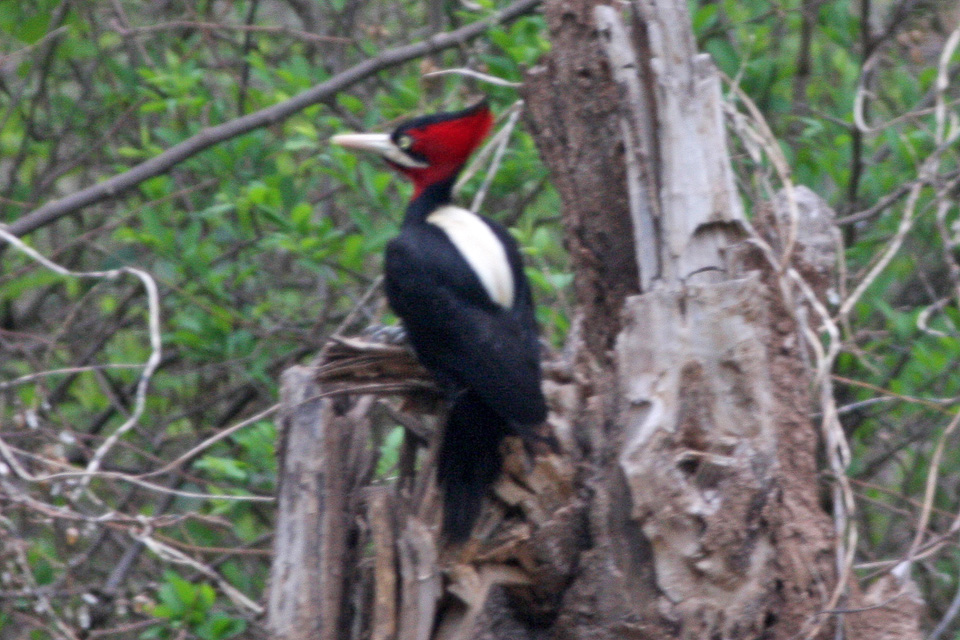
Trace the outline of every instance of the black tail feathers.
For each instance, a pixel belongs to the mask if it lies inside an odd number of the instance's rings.
[[[437,477],[443,492],[443,534],[450,542],[460,542],[467,538],[480,512],[484,496],[501,471],[502,462],[500,444],[509,431],[505,421],[469,390],[458,396],[450,410],[444,432],[437,463]]]

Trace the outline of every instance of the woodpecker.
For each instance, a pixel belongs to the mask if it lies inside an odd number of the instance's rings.
[[[413,349],[422,365],[431,372],[449,404],[437,461],[437,480],[443,492],[443,536],[455,543],[467,538],[480,511],[484,496],[501,471],[500,443],[508,434],[535,438],[534,428],[546,419],[546,405],[541,389],[540,349],[531,292],[517,243],[502,224],[452,204],[452,186],[467,161],[492,128],[493,117],[485,99],[461,111],[433,114],[404,121],[390,133],[356,133],[336,135],[331,141],[346,148],[373,152],[385,159],[389,166],[411,181],[415,186],[398,235],[387,244],[384,267],[386,293],[390,306],[403,322]]]

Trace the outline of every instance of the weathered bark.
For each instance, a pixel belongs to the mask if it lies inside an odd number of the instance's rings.
[[[799,296],[789,301],[779,294],[774,274],[757,251],[746,255],[746,268],[756,268],[763,276],[765,302],[770,314],[767,348],[772,385],[779,406],[777,429],[780,476],[776,515],[772,521],[776,538],[780,541],[778,557],[780,587],[777,607],[785,628],[809,629],[812,621],[806,613],[811,590],[821,584],[821,575],[833,575],[833,526],[824,519],[818,490],[817,437],[808,414],[811,402],[807,387],[796,382],[809,379],[811,359],[794,318],[815,317],[815,313]],[[848,640],[920,640],[925,635],[919,630],[924,604],[910,576],[887,574],[876,580],[863,594],[854,580],[840,612]],[[792,263],[823,305],[835,294],[836,264],[841,247],[838,228],[832,224],[836,216],[824,200],[805,187],[795,188],[796,234],[795,257]],[[754,222],[760,235],[779,253],[787,249],[791,215],[786,193],[781,191],[770,206],[761,207]],[[823,614],[817,620],[828,620]]]
[[[581,331],[572,362],[548,364],[544,386],[551,412],[547,427],[560,445],[530,457],[519,442],[507,439],[505,471],[468,544],[451,548],[440,543],[431,431],[398,408],[393,417],[410,426],[396,482],[359,491],[370,465],[367,421],[356,415],[296,403],[317,392],[292,376],[286,416],[287,440],[293,444],[297,428],[326,443],[314,451],[287,448],[277,545],[301,539],[301,561],[278,555],[271,595],[271,625],[282,638],[445,640],[761,639],[830,638],[842,616],[821,611],[837,586],[833,522],[821,506],[809,374],[795,318],[809,312],[800,300],[785,296],[776,265],[744,242],[747,231],[726,148],[719,81],[709,59],[695,52],[685,0],[637,0],[628,28],[618,12],[596,0],[555,0],[545,4],[553,49],[541,68],[531,71],[525,91],[532,131],[563,201],[565,237],[574,267]],[[832,224],[821,202],[797,207],[798,221],[784,226],[782,207],[758,214],[756,222],[775,251],[785,251],[819,296],[831,287]],[[389,380],[378,391],[396,390],[404,371],[411,373],[409,355],[384,351],[375,368]],[[877,628],[868,610],[849,625],[847,639],[874,640]],[[329,362],[313,372],[323,385],[343,385],[342,367]],[[890,629],[916,630],[915,599],[908,602]],[[853,608],[869,601],[889,609],[889,601],[853,598],[841,604]],[[292,597],[304,610],[293,616],[279,604]],[[294,508],[298,500],[331,513],[305,513]],[[326,456],[326,462],[296,462],[301,455]],[[302,484],[311,495],[297,497],[290,482]],[[361,436],[347,437],[351,415]],[[356,343],[362,361],[375,351]],[[420,398],[430,392],[418,377]],[[318,490],[333,492],[322,505]],[[331,479],[343,467],[346,480]]]
[[[275,637],[290,640],[340,637],[345,624],[343,595],[346,568],[356,561],[356,548],[351,542],[358,489],[368,474],[371,462],[366,445],[369,434],[369,397],[354,404],[344,399],[322,399],[312,371],[302,367],[294,367],[285,372],[282,387],[282,415],[280,422],[282,437],[278,521],[274,545],[275,555],[271,570],[271,588],[268,609],[270,624]]]
[[[597,42],[592,14],[592,3],[546,3],[546,9],[554,26],[563,20],[564,28],[551,30],[552,51],[542,65],[528,74],[525,91],[529,113],[528,121],[543,157],[548,160],[553,182],[563,202],[565,241],[574,273],[574,285],[583,318],[582,326],[588,352],[603,366],[609,366],[608,356],[620,326],[620,315],[624,299],[640,291],[623,144],[621,140],[621,112],[619,90],[609,75],[609,64]]]
[[[601,420],[608,428],[598,437],[607,447],[597,492],[606,494],[592,513],[593,538],[604,543],[587,552],[597,565],[615,567],[608,577],[581,576],[570,592],[621,605],[589,620],[570,620],[581,630],[570,637],[614,637],[627,620],[638,637],[791,638],[816,613],[834,586],[831,523],[818,504],[815,461],[816,431],[807,416],[810,405],[803,367],[784,368],[782,360],[797,362],[796,344],[774,344],[769,284],[736,269],[743,216],[732,178],[721,117],[719,81],[709,59],[696,53],[689,29],[684,2],[636,3],[639,18],[629,31],[620,23],[618,13],[596,1],[549,3],[547,13],[557,46],[543,73],[534,74],[527,98],[544,159],[556,174],[567,170],[562,145],[543,138],[563,139],[541,104],[562,102],[576,84],[578,58],[566,58],[558,43],[577,37],[579,46],[608,51],[611,69],[600,75],[620,86],[620,130],[595,143],[601,149],[624,149],[618,161],[635,169],[629,211],[608,209],[592,223],[602,227],[611,216],[632,218],[634,229],[644,227],[636,246],[657,259],[639,260],[640,278],[646,293],[626,299],[617,350],[620,405]],[[582,94],[576,109],[587,114],[611,110],[604,95]],[[581,217],[576,202],[565,201],[565,216]],[[794,338],[792,314],[776,318]],[[785,441],[782,430],[801,432]],[[806,519],[800,526],[787,510]],[[576,234],[578,226],[567,224],[568,234]]]

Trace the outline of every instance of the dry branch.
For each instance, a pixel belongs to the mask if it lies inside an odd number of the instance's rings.
[[[119,25],[115,27],[119,35],[126,37],[134,35],[154,33],[172,30],[232,31],[291,37],[312,43],[322,43],[333,42],[347,44],[354,43],[352,38],[316,34],[283,26],[233,24],[184,20],[178,20],[160,24],[134,27]]]
[[[296,96],[278,104],[201,131],[164,152],[124,172],[58,200],[46,204],[22,216],[7,227],[11,234],[22,236],[87,206],[118,195],[148,179],[164,173],[179,163],[212,146],[262,127],[273,125],[312,105],[328,100],[338,92],[381,71],[423,56],[457,46],[482,34],[492,25],[511,21],[531,11],[539,4],[540,0],[519,0],[488,19],[475,22],[450,32],[432,35],[420,42],[395,48],[363,62]]]

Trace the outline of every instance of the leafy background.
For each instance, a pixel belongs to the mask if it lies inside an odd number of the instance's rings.
[[[104,469],[130,475],[154,472],[221,430],[273,407],[280,371],[314,356],[331,333],[394,320],[375,290],[383,245],[397,230],[409,189],[378,165],[327,145],[330,136],[343,130],[384,129],[407,115],[459,107],[481,90],[502,113],[518,100],[516,89],[450,75],[423,77],[437,69],[469,67],[516,83],[549,47],[542,17],[530,15],[459,48],[382,72],[287,120],[217,145],[134,189],[30,234],[30,245],[75,272],[133,266],[152,274],[160,287],[163,359],[150,385],[145,414],[104,459]],[[40,205],[127,169],[214,124],[278,103],[385,49],[484,18],[505,1],[245,0],[233,1],[0,0],[0,222],[10,222]],[[142,484],[100,476],[84,491],[75,477],[28,483],[0,465],[0,637],[41,639],[63,636],[208,639],[264,636],[261,622],[231,589],[261,603],[270,560],[273,504],[244,497],[271,497],[276,486],[275,428],[266,416]],[[840,215],[846,255],[839,291],[859,281],[894,235],[904,213],[904,193],[936,146],[933,92],[938,57],[960,14],[953,2],[804,0],[692,2],[697,42],[762,110],[789,161],[794,179],[825,197]],[[935,191],[957,194],[957,148],[943,149],[938,175],[921,192],[915,224],[900,250],[853,310],[835,372],[843,424],[854,453],[850,476],[858,498],[860,575],[867,576],[901,558],[914,536],[935,446],[957,409],[959,352],[956,206],[936,216]],[[0,434],[21,465],[37,477],[82,466],[132,411],[141,368],[112,366],[145,362],[150,353],[145,292],[136,278],[98,280],[63,277],[9,247],[0,255]],[[571,319],[571,279],[562,248],[558,199],[521,119],[484,202],[484,210],[509,225],[525,248],[544,338],[560,349]],[[955,534],[914,565],[935,626],[960,588]],[[940,463],[928,535],[948,533],[960,503],[955,437]],[[756,166],[741,154],[736,160],[747,210],[766,199]],[[853,123],[854,98],[867,60],[871,60],[865,115],[876,131],[864,134]],[[388,482],[398,427],[383,416],[381,476]],[[468,203],[483,180],[483,171],[466,185],[461,196]],[[954,54],[949,77],[960,69]]]

